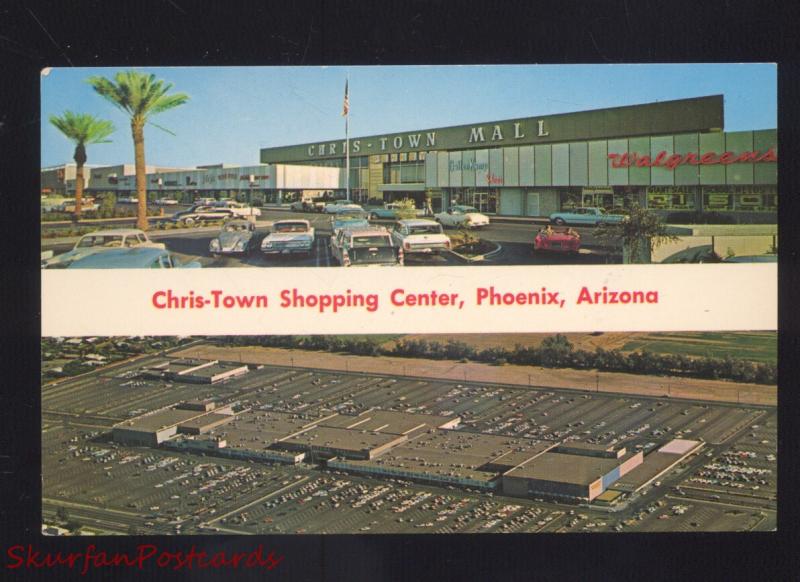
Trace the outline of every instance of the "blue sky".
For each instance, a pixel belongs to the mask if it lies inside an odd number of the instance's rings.
[[[215,163],[257,164],[260,148],[344,138],[344,120],[341,116],[345,76],[350,76],[350,137],[569,112],[715,94],[725,95],[725,130],[730,131],[777,127],[777,66],[770,64],[703,64],[699,65],[439,66],[360,67],[151,67],[139,68],[173,84],[173,91],[188,93],[189,103],[154,117],[153,122],[174,132],[173,136],[151,125],[145,129],[146,163],[167,166],[192,166]],[[120,68],[54,68],[41,76],[42,104],[42,167],[72,161],[74,146],[47,121],[50,115],[70,111],[88,113],[114,122],[117,130],[111,137],[114,143],[89,146],[87,163],[94,165],[133,163],[133,148],[129,123],[125,115],[99,96],[84,80],[91,75],[113,76]]]

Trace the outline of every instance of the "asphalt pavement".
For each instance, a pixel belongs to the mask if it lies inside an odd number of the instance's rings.
[[[208,249],[209,242],[220,231],[218,226],[164,230],[152,229],[148,233],[151,239],[165,243],[167,248],[177,254],[183,261],[198,260],[204,268],[213,267],[235,268],[244,267],[318,267],[339,266],[330,253],[330,214],[303,213],[286,210],[264,209],[256,224],[256,244],[266,235],[272,223],[276,220],[291,218],[303,218],[310,221],[316,232],[315,250],[310,256],[266,257],[257,250],[244,256],[229,256],[213,257]],[[471,262],[454,253],[443,253],[439,255],[406,255],[407,266],[484,265],[604,264],[621,262],[619,255],[611,253],[595,238],[593,227],[574,227],[582,236],[582,250],[576,255],[553,253],[533,253],[532,242],[539,227],[530,221],[494,220],[490,225],[476,232],[477,236],[501,245],[500,251],[485,261]],[[54,250],[57,254],[69,250],[78,237],[42,239],[42,250]],[[134,225],[118,221],[111,223],[101,222],[90,222],[85,226],[95,226],[99,229],[129,227]],[[376,220],[372,223],[387,226],[391,225],[392,220]],[[51,226],[44,223],[43,228]]]

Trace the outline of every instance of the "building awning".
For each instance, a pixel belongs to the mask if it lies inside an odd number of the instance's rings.
[[[415,183],[413,184],[382,184],[378,185],[378,191],[387,192],[425,192],[425,185],[420,183]]]

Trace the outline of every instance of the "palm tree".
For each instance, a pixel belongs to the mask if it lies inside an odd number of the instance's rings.
[[[75,210],[74,217],[76,221],[80,219],[84,182],[83,169],[87,159],[86,146],[97,143],[110,143],[106,138],[115,131],[112,122],[96,118],[89,114],[77,114],[66,110],[61,117],[51,115],[48,120],[66,137],[76,144],[73,158],[76,163]]]
[[[116,73],[113,80],[99,76],[89,78],[87,82],[92,85],[95,91],[130,116],[131,129],[134,145],[136,184],[138,203],[137,227],[142,230],[147,230],[147,197],[144,140],[144,127],[151,116],[184,104],[189,100],[189,96],[183,93],[167,94],[173,85],[156,79],[155,75],[129,71]]]

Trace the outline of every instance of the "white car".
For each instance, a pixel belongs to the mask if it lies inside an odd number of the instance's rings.
[[[123,196],[125,197],[120,197],[117,199],[117,203],[124,204],[134,204],[138,203],[138,197],[136,196]]]
[[[336,200],[325,205],[323,212],[333,214],[337,213],[344,207],[355,206],[352,200],[342,199],[340,200]],[[359,205],[359,209],[364,210],[360,207]]]
[[[395,243],[403,249],[406,254],[413,253],[424,253],[429,254],[451,249],[451,242],[449,238],[444,232],[441,224],[430,219],[407,219],[398,221],[393,225],[391,233]]]
[[[244,218],[252,216],[257,217],[261,216],[261,210],[258,208],[252,207],[246,204],[231,200],[223,200],[215,203],[214,206],[222,208],[226,208],[232,211],[234,217],[240,218]]]
[[[311,253],[315,240],[315,230],[307,219],[288,219],[274,222],[269,233],[262,241],[260,248],[262,252],[268,255],[272,254]]]
[[[339,205],[330,213],[335,214],[361,214],[365,212],[362,206],[355,204],[348,204],[344,205]]]
[[[451,207],[448,211],[435,214],[434,216],[437,222],[441,223],[444,227],[454,227],[477,228],[489,225],[489,217],[481,213],[474,207],[462,205],[456,205]]]
[[[114,229],[92,232],[82,236],[71,250],[65,253],[47,258],[43,255],[41,268],[63,268],[75,261],[97,253],[120,248],[135,248],[142,247],[146,248],[165,249],[164,243],[157,243],[150,240],[145,232],[137,229]]]
[[[154,203],[155,205],[160,206],[170,206],[177,205],[178,203],[177,199],[171,198],[160,198],[162,199],[157,199]]]

